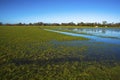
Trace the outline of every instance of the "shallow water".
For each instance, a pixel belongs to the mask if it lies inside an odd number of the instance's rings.
[[[114,60],[116,61],[120,61],[120,45],[114,44],[105,43],[101,42],[96,42],[91,40],[87,41],[87,40],[85,41],[76,40],[72,41],[51,41],[51,45],[52,43],[56,48],[60,46],[69,47],[71,47],[71,49],[74,47],[78,47],[78,49],[81,49],[81,46],[84,50],[82,53],[83,57],[84,55],[84,60],[87,61],[100,61],[105,60],[106,62],[106,60],[110,61]],[[77,50],[73,51],[75,52],[76,55],[77,53],[76,54]],[[78,54],[82,54],[79,52],[78,50]]]
[[[117,38],[112,38],[112,37],[101,37],[101,36],[96,36],[96,35],[78,34],[78,33],[72,33],[72,32],[62,32],[62,31],[56,31],[56,30],[44,29],[48,31],[57,32],[57,33],[65,34],[65,35],[71,35],[71,36],[80,36],[80,37],[85,37],[85,38],[88,38],[91,39],[92,41],[95,41],[95,42],[105,42],[105,43],[116,44],[120,45],[120,39]],[[120,35],[118,37],[120,36]],[[73,29],[74,30],[74,29]],[[107,34],[108,34],[108,33]],[[118,33],[119,34],[119,33]]]
[[[83,33],[90,34],[98,36],[107,37],[119,38],[120,40],[120,28],[73,28],[69,29],[69,30],[79,33]]]
[[[113,60],[118,61],[120,61],[120,39],[110,38],[105,38],[97,36],[91,35],[80,34],[68,32],[65,32],[53,30],[45,29],[45,30],[59,33],[67,35],[76,36],[80,36],[85,37],[91,39],[89,40],[82,40],[66,41],[51,41],[51,45],[52,43],[55,47],[64,46],[69,47],[67,46],[72,47],[76,47],[80,48],[82,47],[87,50],[83,50],[85,51],[81,53],[84,55],[84,61],[100,61],[105,60],[103,61],[108,61],[112,62]],[[79,55],[79,52],[78,53]]]

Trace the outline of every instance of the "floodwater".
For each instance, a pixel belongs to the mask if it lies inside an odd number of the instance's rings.
[[[73,46],[77,47],[76,46],[80,48],[81,47],[87,48],[86,49],[83,53],[85,57],[85,60],[91,61],[90,60],[94,61],[95,60],[99,61],[103,60],[114,61],[112,60],[119,61],[120,61],[120,38],[119,40],[120,36],[120,28],[116,29],[118,28],[102,28],[104,29],[100,28],[80,28],[82,29],[78,28],[72,28],[67,30],[71,31],[69,32],[58,31],[61,29],[55,30],[45,29],[45,30],[58,33],[68,35],[75,36],[79,36],[91,39],[89,40],[82,40],[66,41],[52,41],[50,42],[56,46],[54,47],[60,46],[64,46],[75,47]],[[81,32],[87,33],[91,33],[89,34],[81,34]],[[102,36],[104,37],[101,37]]]
[[[90,34],[95,36],[108,37],[115,38],[119,38],[120,40],[120,28],[72,28],[74,29],[69,29],[69,30],[79,33],[83,33]]]
[[[71,32],[67,32],[59,31],[59,28],[58,30],[54,30],[46,29],[45,30],[59,33],[67,35],[75,36],[79,36],[91,39],[92,41],[101,42],[109,43],[114,44],[119,44],[120,46],[120,28],[71,28],[69,29],[70,28],[66,29],[70,31]]]

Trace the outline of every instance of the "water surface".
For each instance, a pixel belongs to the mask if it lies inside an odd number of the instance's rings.
[[[92,41],[96,41],[96,42],[105,42],[105,43],[116,44],[120,45],[120,39],[119,39],[120,35],[115,35],[115,37],[118,36],[117,38],[113,38],[114,36],[113,35],[115,34],[117,34],[117,32],[118,32],[118,34],[120,33],[118,28],[118,31],[116,29],[113,29],[113,34],[112,34],[112,30],[110,29],[111,31],[108,31],[108,32],[106,31],[106,36],[108,33],[111,33],[112,35],[111,36],[113,36],[113,37],[101,37],[101,35],[103,35],[103,33],[99,31],[95,33],[98,33],[98,34],[95,34],[92,28],[91,28],[92,31],[89,31],[90,29],[88,31],[89,34],[91,32],[93,34],[94,33],[94,35],[87,35],[87,34],[74,33],[74,32],[72,33],[72,32],[63,32],[64,31],[50,30],[50,29],[44,29],[48,31],[57,32],[57,33],[65,34],[65,35],[76,36],[78,37],[80,36],[80,37],[85,37],[85,38],[88,38],[91,39]],[[79,29],[71,29],[71,30],[76,30],[76,31],[79,31]],[[85,29],[85,31],[87,32],[87,29]],[[95,36],[99,34],[100,36]],[[117,31],[116,33],[115,31]],[[102,30],[102,29],[99,29]],[[96,30],[96,29],[94,28]],[[84,29],[83,30],[84,31]],[[93,33],[92,32],[93,31]],[[80,29],[81,30],[81,29]],[[109,35],[110,35],[110,34]],[[105,36],[105,35],[104,35]]]
[[[83,47],[84,51],[84,52],[81,53],[84,55],[84,61],[102,61],[102,60],[111,62],[111,64],[113,60],[118,61],[120,61],[120,39],[116,38],[110,38],[112,37],[107,38],[99,36],[93,35],[80,34],[76,33],[59,31],[55,30],[45,29],[45,30],[58,33],[72,36],[83,37],[89,38],[91,40],[82,40],[66,41],[51,41],[51,42],[55,47],[64,46],[69,47],[67,46],[72,47],[78,47],[78,49],[82,47]],[[70,30],[74,30],[76,29],[72,29]],[[80,52],[77,53],[80,54]],[[77,52],[76,50],[75,52]]]

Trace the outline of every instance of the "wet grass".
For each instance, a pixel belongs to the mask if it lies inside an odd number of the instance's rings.
[[[89,45],[84,45],[82,41],[80,44],[77,44],[81,46],[79,46],[67,45],[63,43],[64,44],[63,46],[61,42],[69,42],[75,40],[84,41],[89,41],[88,39],[81,37],[74,37],[61,34],[47,31],[43,30],[43,27],[39,27],[33,26],[35,27],[22,26],[18,26],[14,27],[4,26],[5,27],[0,27],[0,77],[1,75],[0,80],[51,80],[102,80],[119,80],[120,68],[119,60],[116,60],[116,56],[118,56],[117,53],[115,57],[115,55],[107,55],[102,53],[101,50],[104,50],[104,48],[97,46],[93,44],[88,46]],[[59,42],[61,45],[55,44],[54,43],[55,41]],[[104,43],[99,43],[96,45],[101,45]],[[91,53],[88,51],[92,50],[92,52]]]

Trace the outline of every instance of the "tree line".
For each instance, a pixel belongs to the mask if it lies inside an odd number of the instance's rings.
[[[23,23],[19,22],[21,23],[12,24],[8,23],[4,24],[1,22],[0,21],[0,26],[5,26],[3,25],[8,26],[84,26],[97,27],[120,27],[120,23],[107,23],[107,21],[103,21],[102,23],[96,23],[98,22],[92,23],[87,23],[83,22],[77,23],[72,22],[66,23],[47,23],[41,22],[33,23],[25,24],[27,23]]]

